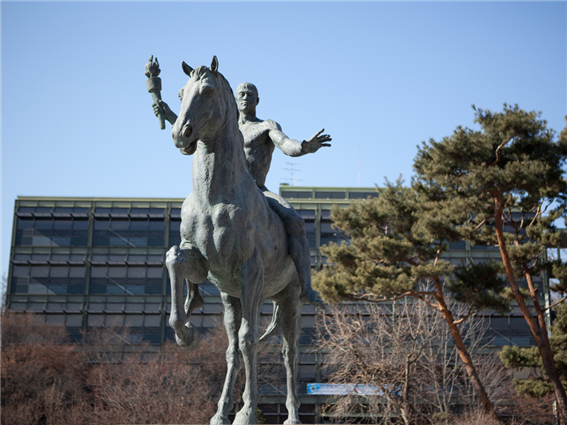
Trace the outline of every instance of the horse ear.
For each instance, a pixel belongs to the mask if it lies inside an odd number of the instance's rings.
[[[182,64],[182,68],[185,74],[189,76],[190,77],[193,70],[193,68],[188,65],[183,61]]]
[[[218,60],[216,56],[213,56],[213,57],[210,69],[215,73],[218,72]]]

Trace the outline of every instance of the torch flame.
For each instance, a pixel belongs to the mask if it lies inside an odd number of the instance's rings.
[[[145,74],[147,78],[157,77],[160,73],[161,72],[157,58],[157,56],[154,61],[153,55],[151,55],[145,67],[146,71]]]

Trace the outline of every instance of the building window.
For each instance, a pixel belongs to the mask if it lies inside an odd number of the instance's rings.
[[[173,217],[170,221],[169,238],[169,244],[170,246],[179,245],[181,242],[180,229],[181,224],[181,220],[179,219],[173,219]]]
[[[91,264],[103,265],[107,263],[125,263],[133,265],[143,265],[147,263],[149,265],[161,265],[163,255],[149,254],[103,254],[93,254],[91,260]]]
[[[61,218],[43,217],[39,218],[25,217],[18,217],[16,231],[16,246],[87,246],[88,228],[88,218]]]
[[[54,207],[56,208],[48,207],[19,207],[16,213],[23,214],[34,214],[34,213],[43,215],[56,214],[88,214],[90,208],[80,207]]]
[[[310,191],[281,191],[282,195],[281,196],[287,199],[312,199],[312,192]]]
[[[154,345],[159,345],[161,342],[161,315],[157,314],[110,314],[88,313],[88,323],[89,331],[104,328],[120,328],[127,327],[126,335],[129,344],[138,344],[145,342]],[[125,342],[120,340],[122,344]]]
[[[348,238],[341,232],[337,230],[332,227],[332,222],[324,222],[322,221],[320,225],[321,233],[321,245],[327,245],[331,242],[339,243],[344,240],[348,242]]]
[[[316,229],[315,222],[312,220],[305,220],[305,227],[306,235],[310,248],[316,248]]]
[[[13,268],[11,290],[12,294],[27,294],[58,295],[65,294],[69,295],[84,294],[85,290],[85,266],[51,265],[14,265]]]
[[[303,219],[307,220],[312,219],[313,221],[316,217],[316,211],[311,209],[297,209],[299,210],[295,210]]]
[[[449,245],[449,250],[466,250],[466,242],[464,241],[454,241],[456,242],[451,242]]]
[[[351,199],[361,199],[374,198],[379,196],[379,193],[376,191],[372,192],[349,192],[349,194],[348,198]]]
[[[134,218],[130,219],[121,217],[117,218],[96,217],[94,225],[93,246],[143,247],[164,246],[164,237],[165,227],[163,219]]]
[[[91,265],[90,295],[161,295],[162,291],[162,283],[163,267],[121,265],[121,266]]]
[[[346,197],[346,192],[342,191],[316,191],[315,194],[315,198],[318,199],[345,199]]]

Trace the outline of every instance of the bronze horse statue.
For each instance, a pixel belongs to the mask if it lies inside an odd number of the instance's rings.
[[[227,372],[217,411],[210,424],[229,424],[228,414],[234,405],[232,395],[236,377],[243,364],[245,368],[245,388],[243,394],[243,408],[235,415],[234,424],[256,424],[255,410],[259,397],[257,382],[257,349],[259,341],[259,322],[261,305],[269,298],[275,303],[274,317],[266,336],[273,331],[277,323],[281,323],[283,338],[283,354],[287,376],[287,400],[288,418],[284,424],[299,424],[297,386],[298,342],[301,324],[300,285],[295,267],[289,255],[286,232],[278,215],[273,211],[248,170],[243,149],[243,137],[238,127],[238,112],[234,96],[229,84],[218,70],[218,62],[215,56],[210,67],[203,66],[193,69],[183,62],[183,70],[190,78],[179,93],[182,104],[180,112],[172,130],[173,143],[186,154],[193,155],[193,191],[184,202],[181,213],[181,245],[172,247],[167,253],[166,260],[172,287],[172,304],[170,323],[174,330],[178,344],[188,350],[196,349],[200,337],[188,320],[191,311],[203,303],[195,286],[207,279],[219,289],[224,309],[224,320],[229,342],[226,355]],[[188,287],[187,300],[183,296],[183,284],[186,280]]]

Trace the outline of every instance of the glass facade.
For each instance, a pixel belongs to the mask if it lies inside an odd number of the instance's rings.
[[[16,246],[87,246],[87,240],[89,223],[87,217],[73,217],[69,215],[68,217],[35,217],[31,214],[20,214],[17,219],[16,234]]]
[[[83,265],[65,265],[41,264],[25,265],[15,264],[12,269],[12,277],[11,294],[36,294],[53,295],[76,294],[84,294],[85,290],[85,285],[86,267]]]
[[[180,244],[181,205],[184,199],[100,198],[48,198],[20,197],[16,200],[8,283],[8,309],[15,311],[32,311],[50,325],[66,327],[72,341],[79,341],[84,333],[101,326],[129,326],[131,343],[124,351],[134,350],[136,344],[146,343],[145,350],[156,351],[165,341],[175,339],[168,322],[170,309],[170,282],[164,263],[165,254],[172,245]],[[306,235],[311,249],[312,266],[316,269],[327,262],[318,249],[329,243],[347,240],[345,235],[333,228],[329,213],[332,205],[346,206],[353,200],[379,196],[377,188],[321,188],[280,186],[280,192],[293,206],[305,222]],[[302,331],[300,339],[299,390],[302,403],[301,418],[305,424],[320,420],[319,396],[307,395],[306,383],[321,382],[321,366],[324,362],[323,355],[312,351],[311,345],[315,335],[316,309],[306,304],[302,312]],[[503,316],[487,314],[493,334],[493,345],[495,349],[504,345],[532,346],[533,340],[518,309],[514,309],[510,314]],[[222,323],[222,305],[217,287],[206,282],[198,286],[206,305],[194,312],[190,320],[204,332]],[[269,423],[283,423],[286,417],[284,402],[285,384],[272,384],[261,387],[262,399],[261,408]],[[499,260],[499,251],[491,248],[472,246],[464,241],[452,243],[445,257],[451,262]],[[285,372],[278,353],[261,361],[261,366],[282,377]],[[265,303],[261,313],[262,323],[267,326],[272,316],[272,303]],[[544,290],[546,281],[539,277],[537,284]],[[275,336],[272,342],[277,343],[282,338]]]
[[[93,246],[154,247],[160,247],[164,246],[165,226],[164,218],[130,217],[115,216],[104,214],[95,214],[93,240]]]
[[[92,265],[90,271],[91,281],[90,279],[89,294],[143,295],[161,295],[163,283],[163,266],[113,265]]]

